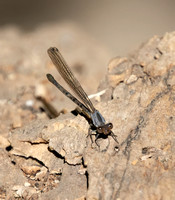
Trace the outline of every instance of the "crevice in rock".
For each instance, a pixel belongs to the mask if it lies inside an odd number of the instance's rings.
[[[119,198],[120,191],[122,187],[125,177],[126,172],[128,167],[128,164],[130,159],[131,147],[132,141],[136,139],[139,135],[141,133],[141,129],[145,127],[148,120],[148,114],[152,111],[155,106],[156,102],[165,95],[169,93],[171,91],[171,87],[167,87],[166,89],[159,93],[158,94],[150,103],[145,110],[144,109],[143,115],[140,116],[138,124],[135,129],[130,131],[130,133],[126,139],[126,140],[121,143],[121,147],[122,146],[126,144],[125,150],[123,152],[127,159],[126,166],[121,179],[119,188],[116,192],[114,196],[116,197],[114,198],[115,200],[118,196]]]
[[[89,187],[89,174],[87,170],[85,173],[85,174],[87,182],[87,190]]]
[[[50,149],[48,146],[48,151],[54,154],[57,158],[62,159],[64,160],[64,164],[65,162],[65,157],[64,157],[56,151],[54,149]]]
[[[31,156],[27,157],[23,155],[13,155],[15,156],[23,158],[27,160],[27,159],[31,159],[37,162],[42,166],[46,167],[48,170],[48,167],[41,161],[36,158]]]
[[[46,144],[50,143],[49,142],[41,138],[42,141],[36,142],[37,141],[31,142],[33,141],[26,141],[28,140],[24,141],[20,141],[22,142],[26,143],[24,142],[29,143],[32,145]]]
[[[124,153],[126,155],[128,151],[128,150],[130,147],[132,141],[136,139],[139,135],[140,132],[141,134],[141,130],[144,126],[145,127],[148,115],[153,109],[157,101],[165,95],[172,89],[170,87],[168,88],[163,91],[159,93],[158,94],[150,103],[146,108],[143,113],[144,114],[140,116],[138,124],[135,129],[130,131],[130,133],[126,139],[126,140],[121,143],[121,145],[122,147],[125,143],[126,145]]]
[[[16,162],[13,160],[10,162],[14,165],[16,165]]]
[[[115,192],[114,191],[114,195],[113,199],[117,199],[119,197],[121,189],[123,185],[124,179],[125,181],[125,177],[126,171],[127,173],[129,159],[127,159],[126,167],[125,168],[120,182],[118,190]]]
[[[88,190],[89,186],[89,174],[87,170],[86,170],[85,174],[87,183],[86,182],[87,188]],[[87,169],[87,166],[84,161],[84,158],[82,156],[82,163],[83,167]]]
[[[87,166],[84,162],[84,158],[82,156],[82,164],[85,169]]]
[[[82,164],[80,163],[72,164],[66,161],[65,158],[66,157],[64,157],[56,151],[54,149],[50,149],[48,146],[48,151],[54,154],[54,156],[56,156],[58,158],[63,160],[63,162],[71,166],[74,166]]]

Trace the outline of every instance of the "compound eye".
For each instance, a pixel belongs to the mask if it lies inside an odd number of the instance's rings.
[[[111,123],[109,123],[108,126],[111,130],[113,128],[113,124]]]

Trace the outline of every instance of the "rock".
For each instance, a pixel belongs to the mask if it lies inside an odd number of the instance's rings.
[[[47,141],[47,138],[42,136],[47,128],[46,129],[48,122],[42,121],[37,121],[29,125],[23,129],[14,130],[9,138],[10,143],[13,148],[10,152],[11,154],[21,156],[27,158],[25,159],[31,158],[36,159],[40,162],[41,162],[43,166],[45,166],[51,171],[53,170],[59,172],[57,173],[61,173],[63,164],[63,160],[61,159],[57,159],[57,158],[53,153],[49,151],[48,147],[49,139]],[[48,134],[52,135],[49,130]]]
[[[46,177],[47,172],[47,168],[46,167],[42,167],[38,173],[36,174],[36,178],[37,180],[41,180],[44,179],[45,175]]]
[[[18,128],[22,126],[22,124],[20,116],[16,116],[13,120],[12,127],[15,128],[13,129]]]
[[[5,148],[11,145],[10,144],[10,143],[7,138],[0,135],[0,148]]]
[[[34,100],[30,107],[29,116],[33,116],[33,121],[29,120],[27,124],[23,122],[21,117],[21,127],[11,131],[8,138],[8,142],[4,142],[8,152],[2,151],[1,162],[1,171],[0,175],[2,196],[8,192],[11,196],[38,199],[114,199],[175,199],[175,194],[174,190],[175,186],[175,172],[174,168],[175,164],[175,80],[175,32],[170,33],[166,33],[163,37],[155,36],[145,43],[135,52],[126,58],[114,58],[109,64],[107,77],[101,82],[99,88],[106,91],[95,106],[109,123],[110,121],[113,125],[113,132],[117,137],[119,144],[110,136],[98,140],[99,147],[93,143],[92,145],[88,132],[89,126],[85,118],[79,115],[75,116],[68,113],[51,120],[45,116],[41,118]],[[21,107],[18,103],[18,109],[15,107],[16,103],[2,102],[2,108],[5,104],[10,108],[17,110],[20,117],[27,106]],[[24,103],[31,98],[32,90],[24,95],[19,95]],[[2,109],[3,116],[8,116],[9,110]],[[16,79],[16,76],[11,76],[10,80]],[[9,67],[8,70],[13,72],[13,67]],[[43,94],[48,92],[43,89]],[[42,63],[38,59],[38,65]],[[30,184],[26,186],[26,181]],[[10,192],[15,192],[12,196]],[[26,111],[24,117],[26,119]],[[22,173],[21,169],[26,173]]]
[[[87,185],[86,179],[85,175],[82,175],[78,174],[78,172],[79,166],[72,166],[65,164],[61,181],[58,187],[53,190],[48,192],[41,195],[41,199],[45,200],[48,199],[70,199],[70,200],[82,198],[83,200],[84,193],[86,189]]]
[[[41,167],[37,166],[24,166],[21,168],[24,173],[28,175],[36,175],[41,169]]]
[[[14,186],[19,184],[22,185],[28,180],[24,177],[22,172],[15,163],[13,164],[10,158],[5,151],[6,150],[0,149],[0,183],[0,188],[2,191],[1,195],[3,192],[7,195]]]
[[[85,139],[87,135],[86,136],[85,131],[80,129],[81,128],[71,127],[71,123],[70,125],[66,126],[57,133],[57,131],[54,136],[54,137],[50,139],[49,146],[49,147],[55,151],[64,158],[67,163],[72,164],[80,164],[82,161],[82,157],[86,144]],[[77,122],[77,126],[79,125]]]
[[[111,71],[108,78],[110,86],[114,87],[113,94],[113,100],[108,105],[108,110],[116,110],[116,112],[111,112],[114,126],[114,133],[118,135],[118,139],[120,143],[120,151],[114,156],[105,153],[101,156],[96,153],[86,154],[87,172],[89,173],[89,187],[87,197],[99,199],[101,195],[105,199],[150,199],[151,196],[156,196],[156,198],[175,199],[175,194],[174,190],[175,184],[174,177],[174,145],[173,138],[175,134],[173,126],[172,126],[175,113],[174,94],[174,80],[173,82],[175,52],[172,51],[174,44],[175,32],[166,34],[162,38],[155,36],[146,43],[130,58],[124,63],[120,63],[114,67],[113,71],[123,69],[121,76],[117,74],[116,80],[111,84]],[[138,77],[131,84],[127,84],[128,71],[130,71],[129,77],[134,76]],[[143,155],[146,148],[150,150],[150,145],[153,150],[147,155]],[[112,77],[115,80],[115,72]],[[93,185],[99,185],[94,189]],[[166,183],[163,187],[163,182]],[[118,57],[116,62],[118,64]],[[137,191],[135,188],[139,188]]]
[[[46,53],[51,44],[49,38],[53,38],[52,43],[60,49],[63,55],[69,59],[68,62],[73,69],[80,82],[82,82],[89,94],[95,92],[100,80],[104,75],[106,61],[109,57],[109,53],[100,45],[80,30],[76,25],[63,23],[56,25],[45,25],[34,31],[28,32],[21,32],[18,28],[9,26],[1,29],[0,33],[1,39],[0,68],[0,82],[1,86],[0,95],[0,140],[0,147],[4,149],[4,153],[6,157],[2,156],[1,170],[0,175],[2,185],[0,185],[0,198],[12,199],[16,198],[31,199],[38,199],[40,194],[50,192],[57,188],[59,184],[64,185],[64,181],[60,183],[62,175],[64,177],[63,171],[66,164],[71,164],[73,169],[80,165],[84,167],[82,163],[83,155],[86,144],[86,140],[88,125],[86,121],[81,117],[77,117],[78,121],[74,120],[74,116],[69,113],[74,109],[75,105],[57,91],[48,81],[46,77],[46,73],[53,73],[59,81],[58,74],[55,73],[55,69]],[[85,197],[86,188],[86,174],[78,175],[73,177],[78,179],[76,188],[82,186],[81,193],[77,198]],[[46,112],[48,104],[53,106],[50,108],[56,108],[59,118],[51,121],[48,119],[54,117]],[[38,97],[43,98],[45,101],[39,101]],[[11,190],[15,185],[18,190]],[[70,112],[64,116],[66,109]],[[9,165],[7,167],[7,160]],[[13,169],[14,165],[16,170]]]

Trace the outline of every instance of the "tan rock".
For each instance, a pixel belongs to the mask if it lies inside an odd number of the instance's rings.
[[[91,143],[88,133],[89,126],[86,120],[81,116],[75,116],[67,114],[52,120],[47,119],[43,120],[36,120],[30,123],[26,126],[15,130],[10,133],[9,139],[11,147],[8,152],[11,157],[8,160],[15,158],[17,164],[21,158],[26,163],[28,159],[32,159],[45,169],[36,176],[39,180],[44,179],[47,173],[50,173],[50,183],[48,180],[48,187],[44,190],[44,183],[38,186],[38,191],[47,191],[44,193],[40,193],[41,199],[76,199],[80,198],[93,199],[158,199],[175,199],[175,181],[174,176],[175,172],[174,168],[175,164],[175,85],[174,71],[175,59],[175,32],[172,33],[166,33],[163,37],[155,36],[143,45],[133,54],[127,58],[116,58],[111,61],[108,68],[108,73],[103,83],[108,92],[108,101],[103,101],[105,98],[95,106],[105,118],[107,122],[113,122],[113,133],[118,136],[119,146],[110,136],[106,139],[102,138],[99,141],[100,147]],[[18,192],[18,196],[23,189],[26,180],[21,184],[15,184],[23,186]],[[32,169],[26,168],[26,172],[32,173]],[[61,178],[56,177],[59,174]],[[3,179],[7,177],[2,176]]]

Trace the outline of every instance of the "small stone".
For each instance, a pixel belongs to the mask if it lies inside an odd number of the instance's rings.
[[[15,129],[16,128],[18,128],[22,126],[22,124],[21,117],[19,115],[15,115],[13,119],[12,127]]]
[[[26,187],[30,187],[31,185],[29,182],[25,182],[24,185]]]
[[[30,175],[34,175],[38,172],[40,171],[41,167],[37,166],[22,166],[22,168],[21,168],[24,173]]]
[[[11,145],[10,144],[10,143],[7,138],[6,138],[1,135],[0,136],[0,148],[5,148]]]
[[[140,160],[143,161],[144,161],[152,157],[152,155],[145,155],[141,157]]]
[[[50,174],[58,174],[62,173],[62,170],[60,168],[58,171],[54,170],[50,171]]]
[[[42,167],[38,173],[36,175],[35,179],[40,180],[41,180],[45,177],[47,172],[47,168],[43,167]]]
[[[86,173],[87,169],[88,168],[86,168],[82,166],[81,166],[79,170],[78,169],[78,173],[82,175]]]
[[[132,160],[132,165],[136,165],[138,161],[139,160],[134,160],[133,162]]]
[[[47,95],[46,89],[44,85],[42,84],[38,84],[36,87],[35,92],[35,96],[38,97],[46,97]]]
[[[34,101],[32,100],[27,100],[25,103],[27,107],[32,107],[34,105]]]
[[[14,193],[15,197],[22,197],[23,194],[25,190],[25,187],[23,186],[17,185],[13,187],[12,190],[15,191],[15,195]]]
[[[127,83],[128,85],[135,82],[135,80],[136,82],[138,78],[137,77],[137,76],[132,74],[126,81],[126,85]]]

